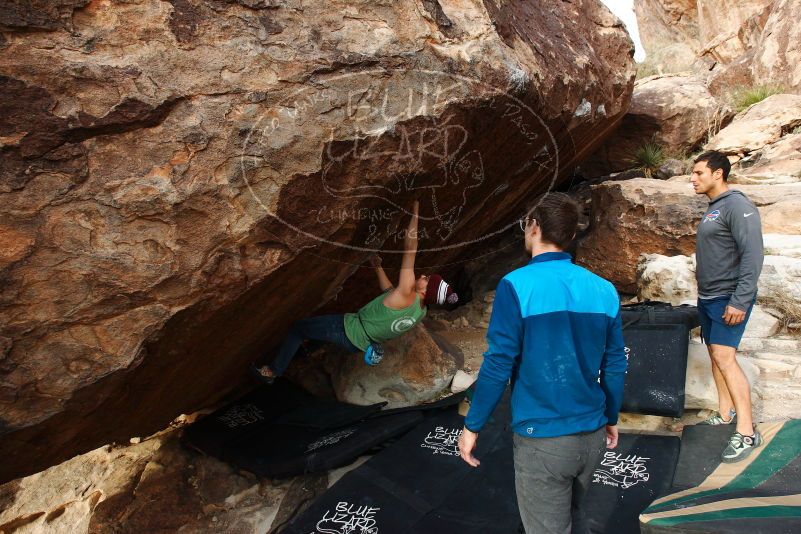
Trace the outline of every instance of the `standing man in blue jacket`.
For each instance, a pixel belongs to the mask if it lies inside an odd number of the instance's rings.
[[[506,275],[498,285],[487,335],[488,347],[477,381],[473,399],[459,443],[461,457],[474,468],[480,463],[473,453],[479,434],[495,408],[510,380],[516,493],[523,524],[528,534],[552,533],[570,534],[572,509],[581,514],[581,500],[605,447],[614,448],[618,440],[617,420],[622,398],[627,364],[622,333],[619,296],[612,283],[571,262],[571,255],[564,251],[575,236],[578,218],[578,205],[563,193],[547,193],[520,223],[525,233],[525,245],[532,258],[527,265]]]

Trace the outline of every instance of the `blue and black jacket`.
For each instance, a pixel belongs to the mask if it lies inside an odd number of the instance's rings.
[[[537,255],[525,266],[506,275],[497,287],[487,338],[488,348],[477,381],[472,403],[465,421],[466,428],[474,432],[480,431],[496,407],[510,378],[512,383],[512,428],[518,434],[530,437],[552,437],[596,430],[606,424],[616,424],[622,400],[627,363],[622,332],[619,296],[611,283],[582,267],[573,264],[567,252],[545,252]]]

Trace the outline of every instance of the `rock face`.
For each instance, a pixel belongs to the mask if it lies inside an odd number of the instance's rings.
[[[615,284],[621,292],[631,294],[637,293],[638,266],[642,255],[659,254],[663,256],[690,255],[694,254],[696,228],[708,204],[707,196],[695,194],[689,184],[689,177],[675,177],[666,181],[641,178],[624,181],[612,181],[593,186],[590,223],[587,236],[579,243],[577,258],[579,262]],[[793,211],[801,199],[801,183],[785,185],[732,185],[731,188],[742,190],[757,206],[763,221],[763,233],[797,234],[798,216]],[[684,292],[684,283],[669,272],[660,273],[666,266],[670,270],[684,262],[672,260],[666,264],[640,267],[641,273],[653,280],[667,281]],[[763,279],[779,285],[795,275],[785,258],[777,258],[775,267],[764,270]],[[665,289],[647,289],[648,294],[664,293]],[[770,275],[771,269],[775,270],[776,276]]]
[[[387,401],[389,408],[409,406],[434,400],[447,389],[457,370],[463,364],[463,356],[456,350],[438,344],[424,326],[419,325],[407,334],[384,344],[385,356],[379,365],[369,367],[357,358],[340,359],[339,365],[332,365],[332,381],[336,396],[340,401],[356,404],[364,405]]]
[[[634,5],[641,37],[649,62],[655,65],[660,72],[680,72],[690,70],[709,74],[710,88],[717,95],[731,87],[773,84],[782,86],[797,94],[801,88],[801,30],[793,21],[801,18],[801,5],[795,0],[635,0]]]
[[[593,187],[589,234],[578,246],[577,260],[598,274],[614,283],[621,292],[633,294],[637,291],[637,266],[641,254],[683,255],[688,256],[694,253],[696,227],[707,207],[706,197],[697,196],[687,183],[638,178],[626,181],[608,182]]]
[[[764,25],[756,39],[749,39],[753,45],[734,61],[711,71],[710,83],[714,92],[729,85],[740,85],[744,86],[768,84],[778,85],[793,93],[801,93],[801,34],[798,25],[793,23],[801,14],[801,7],[797,2],[790,0],[774,0],[768,9]],[[760,21],[765,16],[759,16]]]
[[[78,456],[42,472],[0,486],[0,531],[22,534],[45,532],[79,534],[97,533],[180,532],[263,534],[284,523],[313,499],[324,492],[348,471],[364,461],[326,473],[315,473],[282,480],[267,480],[236,469],[216,459],[188,449],[179,443],[180,429],[172,427],[134,444],[105,446]]]
[[[449,264],[488,246],[484,238],[514,221],[526,199],[560,181],[565,173],[628,108],[632,85],[631,43],[619,21],[597,2],[536,7],[529,3],[371,2],[306,4],[294,1],[145,0],[125,3],[60,1],[41,11],[24,2],[1,8],[0,142],[0,455],[16,461],[1,463],[0,481],[27,473],[108,442],[152,433],[177,415],[211,402],[242,385],[248,361],[279,342],[289,324],[335,297],[345,281],[374,249],[398,249],[404,241],[398,230],[414,197],[421,199],[420,265]],[[347,291],[340,307],[353,309],[374,293],[371,287]]]
[[[0,487],[6,500],[0,512],[0,530],[19,532],[132,532],[177,531],[182,527],[201,532],[258,532],[261,525],[269,525],[281,500],[283,492],[268,485],[261,486],[258,480],[237,474],[233,468],[216,460],[186,450],[177,442],[178,432],[169,431],[136,445],[99,448],[43,472]]]
[[[701,49],[699,33],[697,4],[696,0],[634,0],[634,5],[641,41],[650,59],[667,71],[682,70],[695,62]]]
[[[637,267],[637,295],[640,301],[652,300],[666,302],[676,305],[686,301],[691,301],[697,298],[697,284],[695,276],[695,255],[689,256],[676,256],[670,257],[658,254],[642,254]]]
[[[697,299],[697,286],[688,284],[695,281],[695,258],[684,256],[667,257],[656,254],[642,256],[638,271],[638,295],[643,299],[662,300],[676,304]],[[790,256],[784,256],[784,250],[766,246],[762,271],[758,284],[758,303],[775,310],[783,310],[787,308],[786,303],[791,302],[801,303],[801,262],[796,245],[789,250]],[[755,332],[752,337],[768,337],[776,331],[772,321],[768,321],[771,325],[764,325],[765,321],[760,321],[759,334]]]
[[[734,177],[730,176],[729,181],[733,183],[756,184],[772,184],[793,183],[801,181],[801,133],[786,135],[774,143],[763,148],[752,152],[738,161],[733,167]]]
[[[796,197],[778,201],[771,205],[765,207],[760,210],[763,228],[763,232],[801,235],[801,221],[797,216],[801,211],[801,198]]]
[[[729,0],[699,0],[697,4],[699,36],[701,45],[700,55],[709,62],[727,64],[737,59],[748,50],[757,44],[767,20],[773,0],[749,0],[733,2]]]
[[[693,76],[667,75],[645,78],[636,82],[629,112],[624,116],[620,126],[582,166],[583,170],[593,176],[624,170],[636,166],[635,153],[646,141],[658,144],[666,154],[677,154],[694,150],[706,141],[708,134],[728,122],[733,114],[729,106],[712,95],[701,78]]]
[[[711,138],[704,148],[708,150],[717,150],[727,154],[742,155],[762,149],[769,145],[777,142],[786,134],[793,131],[796,127],[801,126],[801,96],[789,94],[777,94],[769,97],[755,104],[738,114],[732,122]]]
[[[782,85],[797,94],[801,92],[801,29],[798,24],[792,22],[801,19],[801,6],[797,1],[789,0],[775,0],[772,5],[770,13],[760,37],[754,48],[750,65],[750,72],[754,80],[768,80],[774,83]]]
[[[641,37],[646,53],[667,69],[704,65],[727,64],[736,60],[759,42],[775,0],[747,0],[743,1],[719,0],[635,0],[634,5]]]
[[[663,179],[668,179],[677,176],[685,175],[691,170],[691,166],[689,165],[687,160],[680,160],[672,158],[669,158],[660,166],[654,174],[656,178]]]
[[[718,411],[718,396],[711,369],[711,361],[706,347],[697,338],[690,341],[688,353],[687,378],[685,384],[685,409],[705,409]],[[747,358],[738,355],[737,360],[752,385],[758,381],[759,371]]]

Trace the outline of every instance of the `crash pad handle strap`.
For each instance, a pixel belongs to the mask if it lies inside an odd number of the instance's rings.
[[[622,325],[622,329],[626,330],[625,329],[635,323],[639,322],[642,317],[640,314],[640,316],[630,319],[624,323]]]
[[[656,324],[656,313],[657,307],[663,307],[671,310],[675,308],[670,304],[665,302],[648,300],[640,303],[622,306],[622,308],[633,307],[644,307],[645,309],[637,316],[628,320],[622,324],[622,329],[625,329],[633,324],[637,323],[647,315],[649,324]]]

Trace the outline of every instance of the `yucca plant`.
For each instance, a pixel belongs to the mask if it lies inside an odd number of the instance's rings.
[[[657,142],[650,141],[643,144],[634,151],[632,161],[637,168],[643,171],[647,178],[651,178],[653,174],[665,160],[665,154],[663,149]]]

